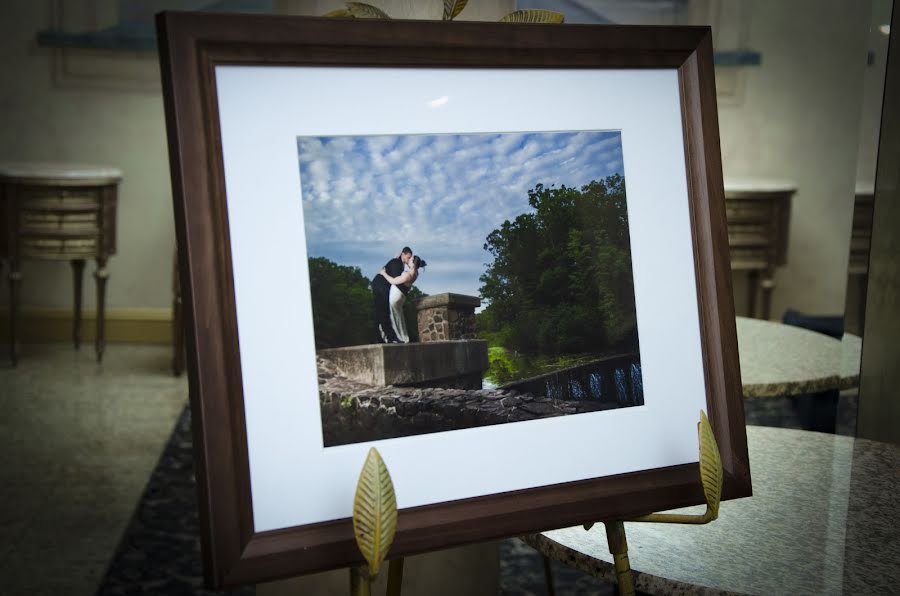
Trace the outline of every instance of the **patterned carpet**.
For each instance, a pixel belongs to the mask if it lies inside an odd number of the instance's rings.
[[[516,538],[503,541],[500,546],[500,584],[499,595],[504,596],[544,596],[549,594],[546,583],[541,555],[531,547]],[[556,596],[582,595],[603,596],[613,596],[617,593],[615,585],[604,582],[576,569],[567,567],[561,563],[553,560],[551,567]]]
[[[104,579],[97,592],[97,596],[163,595],[168,596],[201,596],[225,594],[237,596],[253,596],[256,588],[250,587],[227,591],[213,591],[204,589],[199,535],[200,525],[197,510],[189,410],[184,409],[153,473]]]
[[[254,596],[255,588],[251,586],[228,591],[211,591],[203,588],[195,482],[193,470],[190,412],[186,409],[181,415],[158,463],[100,587],[96,596],[210,596],[215,595]],[[507,539],[500,544],[500,594],[504,596],[543,596],[548,594],[542,559],[537,552],[517,539]],[[556,595],[561,596],[578,594],[615,595],[615,587],[553,561],[552,570]]]

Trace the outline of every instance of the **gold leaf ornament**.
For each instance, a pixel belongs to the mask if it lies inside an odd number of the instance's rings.
[[[458,16],[468,3],[468,0],[444,0],[443,5],[443,20],[451,20]]]
[[[357,18],[382,19],[390,19],[391,17],[386,13],[377,7],[361,2],[347,2],[346,4],[347,10],[352,17]]]
[[[348,9],[338,9],[337,10],[331,11],[323,15],[323,17],[338,18],[352,18],[353,16]]]
[[[723,470],[718,447],[709,421],[705,413],[701,410],[701,417],[698,427],[698,431],[700,446],[700,478],[708,508],[708,514],[712,519],[716,519],[718,515],[723,483]]]
[[[397,506],[393,484],[387,468],[377,449],[373,447],[369,451],[358,480],[353,509],[353,527],[357,545],[369,565],[369,576],[374,579],[379,572],[381,563],[387,554],[395,536],[397,524]]]
[[[626,521],[664,523],[699,524],[706,524],[718,518],[723,482],[723,471],[718,447],[709,421],[705,413],[701,411],[698,426],[698,434],[700,451],[699,456],[699,476],[707,506],[706,511],[701,515],[669,513],[653,513],[633,518]]]
[[[517,10],[501,18],[499,22],[508,23],[537,23],[560,24],[564,23],[564,15],[560,13],[548,10],[538,9],[528,9],[524,10]]]

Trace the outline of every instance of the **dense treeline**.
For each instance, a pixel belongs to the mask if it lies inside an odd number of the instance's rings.
[[[481,277],[481,297],[490,303],[478,317],[479,333],[494,344],[525,352],[554,354],[605,351],[614,346],[632,349],[637,347],[636,321],[624,179],[617,174],[600,181],[593,181],[579,189],[538,185],[527,193],[533,211],[506,222],[488,235],[484,247],[495,258]]]
[[[309,270],[316,349],[331,348],[374,343],[374,312],[373,297],[370,285],[371,280],[363,275],[359,267],[340,265],[324,257],[310,257]],[[408,330],[412,341],[418,340],[415,306],[412,301],[425,295],[413,285],[408,294],[404,308]]]

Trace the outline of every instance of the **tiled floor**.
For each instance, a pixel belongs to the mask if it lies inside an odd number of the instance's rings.
[[[18,365],[14,370],[4,361],[0,368],[0,593],[14,595],[91,595],[95,592],[174,424],[187,399],[186,379],[173,377],[169,369],[171,350],[163,346],[109,345],[102,364],[98,365],[89,346],[76,351],[68,344],[23,345]]]

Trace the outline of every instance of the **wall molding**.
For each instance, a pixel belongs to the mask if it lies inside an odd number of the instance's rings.
[[[172,310],[168,308],[116,308],[106,309],[105,326],[106,342],[113,343],[172,344]],[[20,311],[18,319],[18,328],[21,342],[26,343],[72,342],[73,318],[72,309],[37,307],[23,307]],[[96,314],[94,310],[85,309],[82,314],[82,343],[88,345],[94,341],[96,328]],[[9,341],[9,309],[0,309],[0,340]]]

